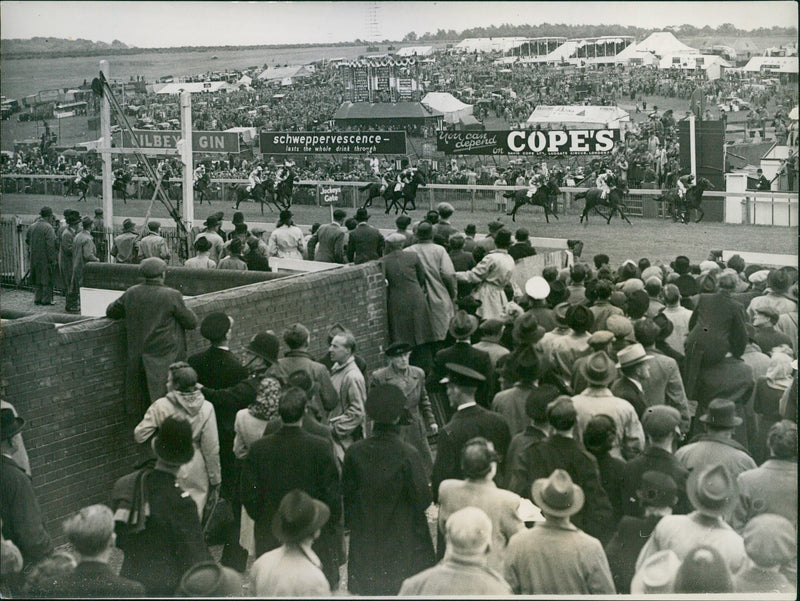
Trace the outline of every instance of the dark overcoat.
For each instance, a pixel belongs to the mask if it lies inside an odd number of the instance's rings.
[[[284,496],[296,488],[327,504],[331,515],[320,536],[314,543],[313,548],[322,562],[322,568],[333,590],[338,585],[341,543],[339,526],[342,514],[342,506],[339,474],[330,441],[304,432],[300,427],[284,426],[279,432],[261,439],[253,444],[242,466],[240,495],[242,503],[254,521],[254,537],[257,556],[276,548],[282,544],[272,535],[272,521]]]
[[[655,527],[660,520],[662,516],[652,516],[645,518],[626,516],[619,523],[616,531],[606,546],[605,549],[617,593],[622,594],[629,594],[631,582],[635,573],[635,566],[639,553],[644,546]]]
[[[57,262],[56,237],[55,230],[49,221],[40,217],[29,227],[25,237],[29,247],[30,255],[30,280],[32,284],[47,287],[54,284],[55,267]]]
[[[120,577],[115,574],[108,564],[95,561],[83,561],[76,567],[74,571],[59,582],[60,595],[76,598],[138,598],[147,596],[144,586],[138,582]]]
[[[418,255],[397,250],[386,255],[383,259],[385,277],[388,282],[387,297],[387,311],[390,343],[405,342],[414,346],[436,340],[431,325],[427,302],[423,288],[425,284],[425,275]]]
[[[432,566],[435,562],[433,545],[425,513],[431,502],[431,495],[422,461],[416,448],[402,441],[398,429],[390,429],[378,424],[372,437],[355,443],[345,453],[342,477],[342,486],[346,527],[350,528],[350,540],[348,564],[348,587],[350,592],[360,595],[383,596],[396,595],[404,579]]]
[[[640,487],[643,474],[648,471],[655,471],[663,473],[671,477],[676,483],[678,501],[672,512],[676,514],[686,514],[692,511],[686,492],[686,483],[689,472],[672,453],[657,447],[649,446],[640,454],[625,464],[622,495],[623,503],[623,511],[625,515],[640,517],[644,515],[644,510],[639,501],[636,492]]]
[[[126,387],[126,411],[141,417],[151,402],[165,396],[168,369],[169,365],[184,358],[186,350],[185,330],[197,327],[197,316],[185,306],[181,293],[155,280],[147,280],[142,284],[134,285],[107,307],[106,316],[112,319],[125,319],[127,344]],[[145,379],[149,399],[142,387],[142,379]]]
[[[117,546],[125,553],[119,576],[142,583],[149,597],[172,597],[178,587],[182,576],[187,569],[196,563],[213,559],[205,543],[197,511],[197,506],[190,496],[177,487],[175,475],[156,469],[147,475],[144,487],[150,513],[141,532],[133,533],[121,522],[117,522]]]
[[[347,256],[349,261],[359,264],[380,258],[384,247],[384,239],[379,230],[363,222],[352,231],[349,234],[347,245]]]

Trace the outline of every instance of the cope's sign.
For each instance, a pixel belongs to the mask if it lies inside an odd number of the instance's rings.
[[[457,132],[439,132],[437,136],[437,149],[451,155],[469,154],[474,155],[539,155],[552,156],[602,154],[608,154],[612,152],[619,138],[619,131],[612,129],[520,130],[507,131]]]

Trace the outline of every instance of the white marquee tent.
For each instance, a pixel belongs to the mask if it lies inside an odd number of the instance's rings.
[[[679,55],[669,55],[662,58],[659,62],[659,69],[669,69],[674,68],[693,71],[699,68],[705,71],[707,76],[708,80],[712,80],[719,79],[722,73],[723,68],[729,68],[733,66],[718,55],[685,54]]]
[[[429,108],[440,112],[444,114],[444,119],[446,123],[457,123],[461,118],[473,115],[473,106],[462,102],[449,93],[435,92],[429,92],[420,102]]]
[[[798,56],[787,57],[767,56],[756,56],[751,58],[745,66],[741,68],[742,71],[753,72],[758,72],[763,71],[775,73],[791,73],[798,74]]]
[[[531,59],[526,59],[526,62],[532,62],[559,63],[565,61],[574,54],[578,47],[578,43],[575,41],[567,41],[559,46],[554,50],[546,55],[542,56],[538,56]]]
[[[518,47],[527,41],[528,38],[522,37],[499,37],[495,38],[468,38],[458,43],[453,49],[457,51],[472,53],[477,52],[485,53],[492,52],[505,52]]]
[[[698,51],[681,42],[670,32],[654,32],[644,40],[636,45],[637,50],[650,52],[660,57],[667,55],[680,54],[698,54]]]
[[[624,132],[631,120],[628,112],[618,107],[612,106],[576,106],[572,105],[566,106],[540,105],[535,108],[527,121],[527,125],[549,125],[568,129],[583,128],[598,128],[619,129]]]
[[[639,48],[638,44],[631,44],[614,57],[614,62],[620,64],[638,64],[648,66],[656,63],[657,59],[653,53]]]
[[[396,55],[401,57],[424,56],[429,56],[433,54],[433,46],[412,46],[410,47],[404,47],[399,49],[396,53]]]

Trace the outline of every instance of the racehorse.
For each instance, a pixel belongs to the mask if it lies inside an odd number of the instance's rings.
[[[259,203],[262,216],[264,213],[264,207],[265,203],[274,205],[279,212],[282,208],[276,200],[275,190],[271,179],[267,179],[255,185],[252,190],[248,191],[246,184],[239,184],[234,187],[234,191],[236,198],[234,209],[238,210],[241,202],[251,200]]]
[[[380,190],[383,184],[376,182],[370,183],[360,188],[361,191],[368,191],[367,199],[363,206],[365,208],[371,205],[372,200],[377,197],[382,196],[385,202],[385,214],[387,214],[394,208],[396,215],[399,211],[405,214],[409,210],[415,210],[416,206],[415,201],[418,187],[426,185],[427,181],[425,174],[420,168],[414,170],[411,181],[407,183],[398,191],[395,190],[396,185],[391,183],[387,186],[382,195]]]
[[[585,206],[580,218],[580,222],[583,223],[585,218],[588,225],[588,214],[591,209],[595,209],[602,217],[606,218],[608,225],[615,212],[619,212],[620,216],[630,225],[633,225],[623,211],[623,200],[624,196],[627,191],[627,187],[624,183],[620,186],[616,186],[612,187],[606,199],[602,199],[602,190],[598,188],[591,188],[585,192],[578,193],[575,197],[575,200],[585,198]],[[598,206],[604,206],[609,207],[610,211],[607,217],[599,210]]]
[[[85,201],[90,184],[96,180],[94,174],[90,173],[79,182],[75,183],[74,179],[70,179],[67,190],[64,195],[67,196],[73,194],[75,189],[81,192],[78,202]]]
[[[549,221],[550,212],[557,220],[558,218],[555,200],[560,191],[555,179],[552,178],[537,189],[533,196],[529,197],[527,189],[520,189],[512,191],[507,191],[502,195],[506,198],[514,200],[514,208],[506,214],[512,216],[512,221],[515,221],[517,210],[526,204],[543,207],[547,224]]]
[[[112,191],[118,191],[122,197],[124,204],[127,204],[128,188],[131,182],[132,178],[131,172],[125,171],[119,176],[115,177],[114,181],[112,184]]]
[[[704,218],[704,212],[701,208],[703,193],[708,189],[714,190],[714,187],[708,179],[704,178],[700,178],[697,183],[686,191],[682,209],[682,218],[685,224],[689,222],[691,210],[697,211],[700,215],[695,222],[698,223]]]
[[[652,199],[656,202],[665,202],[666,204],[665,210],[672,218],[673,222],[677,222],[683,215],[682,202],[678,194],[676,189],[668,189],[662,190],[662,194]]]
[[[287,167],[288,173],[276,186],[275,184],[273,190],[275,204],[281,209],[289,209],[292,203],[293,189],[294,182],[296,175],[293,169]]]
[[[199,204],[202,204],[203,200],[204,200],[211,187],[211,179],[210,174],[206,172],[194,183],[193,188],[199,200]],[[210,205],[210,198],[208,202]]]

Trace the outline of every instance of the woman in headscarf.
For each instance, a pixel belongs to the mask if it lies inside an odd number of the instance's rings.
[[[299,259],[303,260],[304,241],[304,237],[302,232],[299,227],[295,226],[293,222],[293,214],[289,209],[280,211],[279,219],[276,224],[276,229],[271,233],[268,243],[268,256],[273,257]]]
[[[759,465],[770,456],[766,444],[767,434],[771,426],[782,419],[779,410],[780,400],[784,393],[792,384],[792,358],[787,354],[776,352],[771,357],[766,376],[759,377],[754,388],[752,400],[752,406],[756,416],[756,432],[752,450],[754,459]]]
[[[205,399],[197,383],[197,374],[189,364],[184,362],[176,362],[169,366],[166,396],[154,401],[147,410],[142,420],[134,430],[134,439],[140,444],[149,441],[168,417],[176,417],[188,421],[192,428],[192,437],[194,448],[194,456],[189,462],[181,466],[177,476],[177,481],[181,488],[190,495],[197,505],[199,518],[202,517],[207,498],[212,489],[217,490],[221,482],[221,471],[219,455],[219,442],[215,411],[213,405]]]

